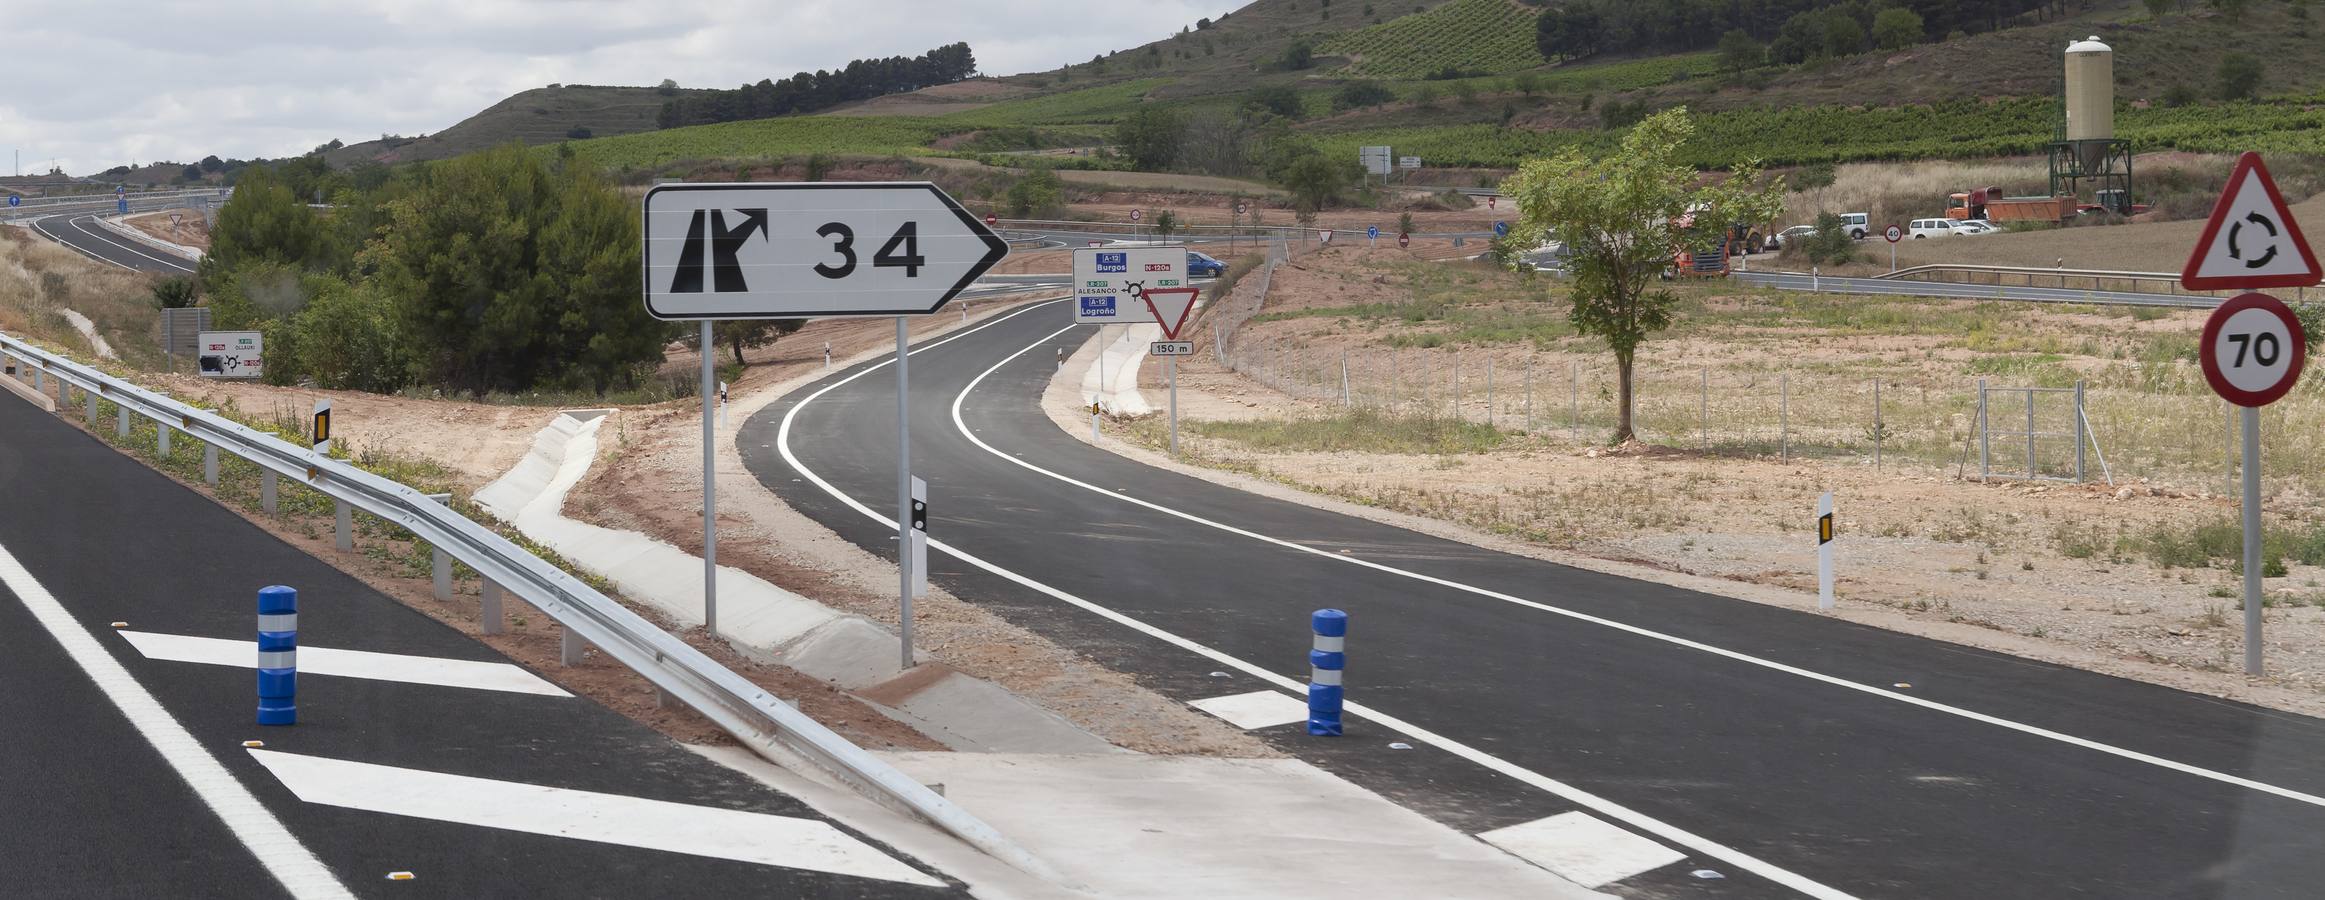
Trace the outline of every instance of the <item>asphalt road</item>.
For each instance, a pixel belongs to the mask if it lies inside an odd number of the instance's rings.
[[[94,214],[60,214],[31,220],[30,225],[36,232],[100,262],[123,268],[169,275],[189,275],[195,272],[194,262],[127,237],[110,232],[97,222]]]
[[[320,647],[505,664],[497,652],[385,596],[13,395],[0,394],[0,678],[0,720],[8,726],[8,764],[0,769],[0,893],[10,897],[325,897],[336,890],[290,886],[258,860],[288,853],[253,816],[219,804],[218,796],[246,792],[349,892],[365,897],[915,897],[958,896],[960,885],[854,832],[838,829],[910,871],[911,879],[871,878],[479,825],[486,819],[533,817],[548,829],[619,827],[618,816],[548,815],[548,796],[482,809],[470,798],[486,781],[452,792],[412,787],[430,773],[668,802],[663,834],[692,833],[697,818],[738,810],[828,823],[806,805],[715,764],[588,699],[302,673],[295,727],[257,727],[253,670],[146,657],[116,630],[249,641],[255,636],[255,590],[278,582],[300,589],[300,663],[308,666]],[[291,787],[242,744],[256,738],[267,751],[393,770]],[[301,799],[321,789],[354,792],[359,802],[428,803],[466,812],[432,819]],[[116,699],[140,690],[159,703],[159,717]],[[77,650],[41,611],[86,634]],[[223,767],[223,777],[207,781],[178,772]],[[735,823],[722,821],[699,829],[713,836]],[[395,870],[414,873],[411,881],[386,880]],[[130,684],[103,675],[116,665]],[[191,740],[166,739],[177,727]]]
[[[1063,434],[1035,405],[1054,370],[1053,347],[1076,348],[1091,334],[1054,301],[923,347],[911,365],[913,460],[931,487],[932,577],[952,591],[1182,701],[1295,685],[1305,678],[1309,612],[1328,605],[1349,611],[1347,736],[1310,739],[1297,724],[1256,731],[1264,740],[1473,834],[1579,808],[1688,854],[1688,859],[1611,886],[1632,896],[2095,897],[2318,897],[2325,877],[2325,722],[1782,609],[1513,556],[1214,485],[1128,461]],[[893,368],[875,363],[836,373],[753,416],[737,439],[751,472],[798,508],[883,557],[892,552],[896,443]]]

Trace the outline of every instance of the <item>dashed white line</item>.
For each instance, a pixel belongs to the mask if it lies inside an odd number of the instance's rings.
[[[1637,875],[1686,859],[1685,855],[1581,812],[1568,812],[1479,834],[1477,838],[1590,889]]]
[[[350,898],[354,896],[301,843],[126,670],[5,547],[0,547],[0,582],[10,590],[139,733],[290,895],[300,898]]]

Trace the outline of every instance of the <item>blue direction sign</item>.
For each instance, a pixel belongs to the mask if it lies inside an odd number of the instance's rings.
[[[126,191],[125,185],[117,185],[116,190],[116,196],[125,195]]]
[[[1380,234],[1380,229],[1376,226],[1371,226],[1367,228],[1368,239],[1377,239]]]
[[[1493,230],[1497,238],[1500,237],[1506,237],[1509,229],[1506,221],[1496,221],[1493,226]]]
[[[118,215],[127,215],[129,212],[129,205],[125,198],[117,201],[118,205]]]
[[[20,206],[22,201],[20,196],[14,195],[10,195],[8,198],[8,205],[12,207],[16,207]]]

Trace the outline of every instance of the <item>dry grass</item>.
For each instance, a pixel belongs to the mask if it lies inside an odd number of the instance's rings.
[[[88,342],[62,315],[64,309],[74,309],[89,317],[100,334],[132,365],[158,368],[159,356],[152,337],[156,313],[149,301],[153,277],[97,263],[21,229],[0,227],[0,329],[63,346],[86,360],[96,358]]]

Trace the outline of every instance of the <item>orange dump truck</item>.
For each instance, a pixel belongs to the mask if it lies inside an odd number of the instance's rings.
[[[2076,214],[2079,205],[2073,196],[2005,198],[1998,188],[1989,187],[1965,192],[1957,192],[1950,195],[1946,217],[1955,220],[1981,220],[1993,222],[2032,221],[2060,223]]]

